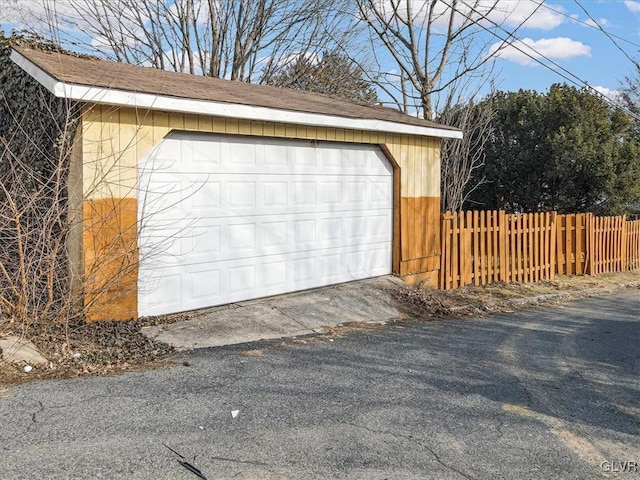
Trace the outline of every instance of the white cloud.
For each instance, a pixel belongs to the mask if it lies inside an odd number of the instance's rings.
[[[504,23],[508,26],[512,27],[516,27],[523,23],[525,27],[534,29],[549,30],[558,26],[564,21],[564,16],[560,13],[565,11],[561,6],[547,5],[552,9],[544,8],[544,2],[540,6],[540,2],[527,0],[529,1],[505,2],[497,2],[496,8],[488,17],[497,23]],[[488,4],[492,5],[495,3],[489,0]]]
[[[584,25],[597,28],[601,27],[605,27],[610,25],[610,22],[605,18],[600,18],[595,21],[591,18],[584,21]]]
[[[640,13],[640,3],[639,1],[629,0],[625,0],[624,2],[626,6],[631,12],[636,13]]]
[[[538,63],[533,59],[545,57],[552,59],[566,59],[581,56],[591,56],[591,48],[583,43],[564,37],[559,37],[555,38],[544,38],[537,40],[526,38],[516,41],[499,51],[500,43],[495,43],[490,49],[490,54],[494,54],[498,57],[523,65],[535,65]]]
[[[0,22],[4,22],[9,24],[18,28],[37,29],[54,24],[57,16],[64,17],[74,12],[74,9],[68,0],[57,0],[54,2],[47,2],[40,0],[0,0]]]
[[[563,14],[564,10],[561,6],[549,5],[552,9],[544,8],[539,0],[500,1],[490,0],[476,0],[472,3],[465,1],[458,3],[456,7],[457,14],[456,22],[459,26],[465,17],[476,20],[486,16],[488,21],[482,22],[491,27],[493,22],[509,28],[519,27],[522,23],[527,28],[550,30],[560,25],[564,19]],[[395,12],[401,19],[406,19],[410,14],[415,23],[426,22],[432,2],[425,0],[411,0],[407,3],[400,3],[398,9],[394,9],[390,0],[376,0],[373,5],[386,17],[391,19]],[[432,20],[436,27],[445,29],[449,21],[450,6],[450,1],[437,1],[433,8]]]
[[[602,95],[614,101],[618,101],[620,98],[620,91],[618,90],[613,90],[603,86],[594,86],[593,89],[600,93]]]

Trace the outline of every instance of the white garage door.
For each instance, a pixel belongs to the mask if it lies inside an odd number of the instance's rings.
[[[139,275],[139,312],[141,316],[172,313],[371,277],[391,273],[392,239],[392,169],[378,146],[174,132],[162,141],[142,163],[140,173],[139,217],[142,221],[139,237],[141,260]]]

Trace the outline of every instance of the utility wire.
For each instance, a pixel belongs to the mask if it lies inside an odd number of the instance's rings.
[[[628,39],[604,30],[602,26],[593,18],[579,2],[574,0],[578,5],[592,21],[594,23],[589,23],[574,17],[560,10],[554,8],[548,5],[543,1],[539,5],[544,8],[550,11],[563,16],[575,22],[590,28],[599,30],[603,33],[613,41],[613,38],[623,41],[633,46],[640,48],[640,44],[634,42]]]
[[[614,100],[604,95],[579,77],[538,51],[534,48],[521,42],[518,38],[517,40],[539,57],[536,57],[519,47],[517,44],[513,43],[508,40],[513,34],[501,26],[501,25],[490,19],[485,14],[484,18],[495,27],[507,34],[507,38],[504,38],[494,31],[485,26],[480,22],[477,23],[480,27],[505,43],[505,42],[518,51],[574,85],[581,87],[585,87],[600,98],[624,112],[636,120],[640,122],[640,115],[633,113],[621,104]],[[441,0],[444,5],[461,14],[461,16],[466,14],[445,1]],[[466,6],[472,10],[473,12],[482,16],[482,14],[474,7],[462,2]],[[539,59],[542,58],[561,71],[556,70],[546,63]]]
[[[624,56],[628,58],[630,62],[634,64],[637,68],[638,62],[629,56],[629,55],[616,41],[613,34],[611,34],[604,29],[591,15],[582,5],[578,0],[573,0],[575,3],[593,23],[593,27],[605,34],[605,35],[616,47],[616,48],[622,52]],[[637,43],[629,42],[638,47],[640,47]]]

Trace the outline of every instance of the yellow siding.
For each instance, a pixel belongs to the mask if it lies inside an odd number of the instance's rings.
[[[119,196],[120,180],[120,174],[117,155],[120,149],[118,134],[120,130],[119,112],[111,110],[107,107],[98,106],[88,112],[83,122],[82,139],[83,143],[82,147],[84,163],[83,180],[84,190],[87,195],[101,198]]]
[[[154,146],[156,144],[166,136],[170,130],[169,125],[169,114],[165,112],[153,112],[152,116],[153,122],[153,132],[152,139],[153,137]]]
[[[252,121],[251,124],[251,135],[258,136],[263,136],[264,131],[263,122],[257,121]]]
[[[181,130],[185,129],[185,122],[184,115],[180,114],[175,114],[175,113],[170,115],[169,120],[169,128],[173,129],[177,129]]]
[[[250,122],[245,120],[241,120],[239,123],[238,130],[237,134],[238,133],[241,135],[251,135],[251,124]]]
[[[211,132],[222,132],[226,131],[226,120],[223,118],[217,117],[213,117],[212,120],[212,128]]]
[[[347,142],[353,142],[354,135],[352,130],[346,130],[348,131],[343,131],[343,137],[342,141]]]
[[[137,135],[138,126],[135,111],[128,109],[123,109],[120,113],[119,146],[119,175],[120,193],[119,198],[130,198],[136,196],[135,187],[137,183],[138,144]]]
[[[226,122],[225,131],[221,133],[233,134],[239,134],[239,121],[236,119],[226,119]]]
[[[198,131],[199,129],[199,115],[190,114],[186,114],[185,117],[185,130],[194,131]],[[173,116],[173,114],[170,115]]]
[[[317,140],[326,140],[327,138],[327,129],[324,127],[316,127],[316,132]]]
[[[199,116],[198,121],[198,129],[203,132],[210,132],[214,131],[213,119],[212,117],[204,116]]]
[[[152,113],[147,111],[148,112],[137,112],[138,124],[136,131],[136,157],[132,160],[138,164],[143,157],[149,154],[154,146],[153,131],[153,117]]]

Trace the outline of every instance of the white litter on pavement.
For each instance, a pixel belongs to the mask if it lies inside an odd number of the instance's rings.
[[[239,410],[232,410],[231,413],[233,419],[235,419],[238,415],[239,414]]]

